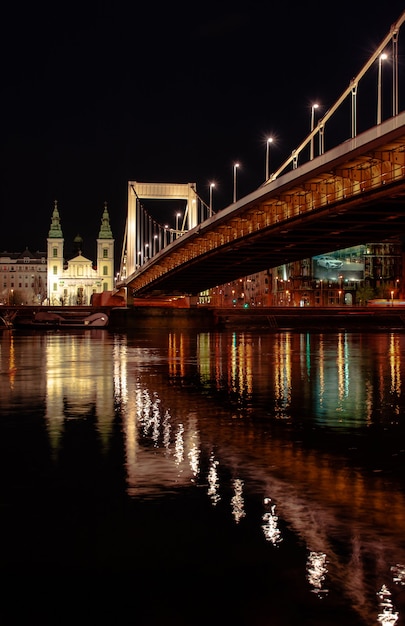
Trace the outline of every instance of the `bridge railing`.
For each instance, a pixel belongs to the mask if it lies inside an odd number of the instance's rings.
[[[298,147],[292,151],[291,155],[275,172],[270,175],[268,180],[263,184],[268,184],[282,174],[289,167],[297,168],[299,159],[304,150],[311,146],[316,136],[319,138],[319,153],[324,154],[325,127],[327,123],[346,100],[351,95],[351,139],[357,135],[357,94],[358,86],[361,80],[376,63],[379,65],[378,74],[376,116],[376,125],[381,123],[382,119],[381,102],[381,68],[382,56],[389,43],[392,42],[392,117],[396,116],[399,111],[398,88],[398,37],[400,29],[405,19],[405,12],[403,12],[399,19],[392,26],[389,33],[384,38],[376,49],[374,53],[331,108],[327,112],[318,122],[316,126]]]
[[[390,31],[379,44],[372,55],[334,104],[318,122],[297,148],[293,150],[287,160],[263,183],[262,188],[270,184],[289,169],[295,169],[303,163],[310,147],[310,160],[314,157],[313,148],[314,139],[319,138],[319,156],[325,153],[325,133],[326,125],[345,102],[351,95],[351,139],[357,136],[357,92],[359,83],[376,63],[378,64],[377,102],[376,109],[376,125],[381,124],[382,120],[381,99],[381,68],[382,56],[390,43],[392,44],[392,117],[397,116],[399,111],[398,80],[398,37],[400,29],[405,20],[405,10],[400,17],[391,27]],[[186,214],[176,216],[176,225],[161,224],[151,216],[145,208],[139,202],[137,226],[139,230],[135,238],[139,243],[136,253],[135,271],[142,268],[142,266],[187,232],[186,226],[187,218]],[[214,216],[214,211],[198,195],[195,190],[195,200],[198,205],[196,213],[198,226]],[[124,236],[120,272],[117,278],[117,283],[124,281],[128,274],[126,264],[126,253],[127,231]]]

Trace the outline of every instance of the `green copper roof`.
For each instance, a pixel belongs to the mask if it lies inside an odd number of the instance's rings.
[[[105,203],[104,208],[104,210],[101,222],[101,226],[99,234],[99,239],[113,239],[113,237],[109,221],[109,214],[107,210],[107,203]]]
[[[50,238],[63,238],[63,234],[61,229],[60,218],[59,212],[57,206],[57,201],[55,201],[54,204],[54,208],[52,216],[52,220],[48,236]]]

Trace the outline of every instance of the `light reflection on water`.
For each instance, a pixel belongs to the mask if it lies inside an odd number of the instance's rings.
[[[307,552],[305,576],[295,582],[325,602],[333,590],[359,617],[359,624],[397,624],[404,623],[405,600],[404,593],[405,549],[403,534],[405,511],[403,473],[396,471],[404,465],[404,401],[402,395],[405,360],[405,336],[394,333],[364,335],[339,333],[326,334],[166,333],[135,336],[109,333],[14,335],[8,331],[1,336],[0,368],[1,416],[18,416],[22,405],[43,414],[52,458],[55,464],[66,451],[65,437],[69,422],[84,420],[93,414],[102,456],[110,453],[117,416],[123,436],[126,494],[134,501],[155,499],[191,486],[199,490],[214,509],[228,511],[229,522],[242,529],[245,524],[256,525],[264,543],[277,550],[288,541],[289,533],[293,532]]]

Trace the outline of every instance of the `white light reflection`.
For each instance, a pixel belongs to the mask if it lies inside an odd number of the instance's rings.
[[[219,480],[218,482],[217,466],[219,462],[214,458],[213,454],[211,454],[210,459],[210,464],[208,474],[208,482],[209,486],[208,490],[208,494],[210,497],[214,506],[220,501],[220,495],[218,494]]]
[[[243,487],[243,481],[240,479],[233,480],[234,495],[231,500],[232,508],[232,513],[235,520],[238,525],[240,519],[246,515],[244,510]]]
[[[315,593],[320,597],[324,594],[328,594],[328,589],[324,589],[323,586],[325,579],[325,575],[327,572],[327,568],[326,564],[327,562],[325,553],[312,551],[308,554],[307,565],[307,579],[312,587],[311,591]]]
[[[200,452],[197,444],[195,440],[191,443],[191,447],[188,453],[188,457],[190,465],[190,467],[194,476],[196,476],[199,472],[199,460]],[[193,435],[197,438],[197,432]]]
[[[390,567],[393,577],[393,582],[402,586],[404,586],[405,584],[405,565],[401,564],[396,564],[396,565]]]
[[[387,586],[383,584],[380,591],[376,593],[380,601],[379,604],[382,612],[378,614],[378,622],[383,626],[392,626],[397,623],[398,617],[398,613],[393,610],[393,605],[391,599],[391,594]]]
[[[189,450],[187,454],[191,470],[194,476],[197,476],[199,472],[200,444],[199,432],[197,428],[198,422],[196,413],[192,412],[189,416],[188,431],[187,446]]]
[[[278,527],[278,516],[275,515],[275,511],[276,505],[271,503],[271,498],[265,497],[264,500],[264,505],[269,509],[263,514],[262,519],[265,523],[262,527],[266,540],[271,542],[275,546],[282,541],[281,531]]]
[[[170,452],[170,440],[171,426],[170,421],[171,417],[169,411],[166,410],[163,420],[163,443],[164,447],[169,454]]]
[[[176,465],[180,465],[184,458],[184,440],[183,438],[184,428],[183,424],[179,424],[177,432],[175,436],[175,451],[174,456]]]

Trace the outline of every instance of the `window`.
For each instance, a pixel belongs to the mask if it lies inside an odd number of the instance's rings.
[[[58,255],[58,248],[54,247],[56,248],[53,248],[53,257],[57,257]]]
[[[104,276],[108,275],[108,266],[103,266],[103,274]]]
[[[56,292],[57,290],[57,283],[53,283],[53,291]]]
[[[58,271],[58,267],[57,266],[53,266],[53,274],[56,275],[57,275]]]
[[[103,258],[108,258],[108,250],[109,249],[105,248],[103,250]]]

